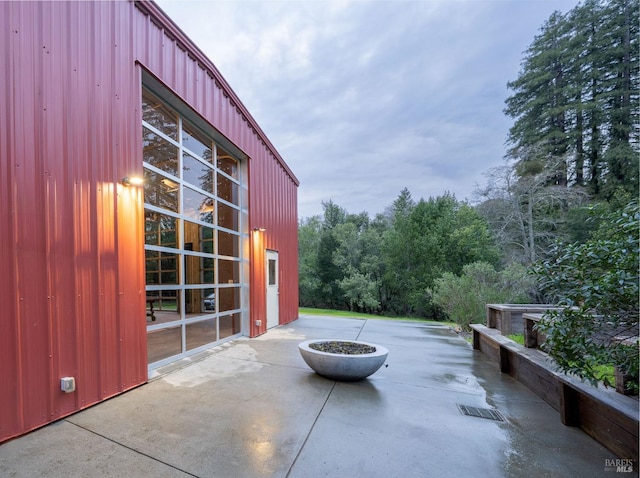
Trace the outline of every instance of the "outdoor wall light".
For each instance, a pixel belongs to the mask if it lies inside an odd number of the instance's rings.
[[[130,177],[129,176],[122,178],[122,181],[121,181],[124,186],[138,186],[142,185],[144,181],[141,177],[134,176]]]
[[[262,232],[266,231],[266,228],[262,227],[254,227],[253,230],[255,232]]]

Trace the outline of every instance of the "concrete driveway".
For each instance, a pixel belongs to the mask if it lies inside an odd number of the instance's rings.
[[[612,476],[604,467],[615,456],[577,428],[562,426],[558,413],[516,381],[500,373],[498,368],[447,327],[416,322],[349,319],[301,316],[296,322],[273,329],[257,339],[237,339],[160,371],[148,384],[0,446],[0,475],[4,477],[281,477],[304,478],[327,477],[525,477]],[[313,373],[298,354],[297,343],[312,338],[357,339],[382,345],[390,349],[386,366],[364,381],[351,383],[333,382]],[[464,415],[459,406],[499,411],[503,421]]]

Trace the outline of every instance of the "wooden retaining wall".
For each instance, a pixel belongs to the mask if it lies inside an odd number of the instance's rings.
[[[523,314],[528,313],[543,313],[549,310],[557,310],[557,307],[551,304],[486,304],[486,327],[498,329],[503,335],[518,334],[523,333],[524,327],[524,323]]]
[[[568,426],[577,426],[618,456],[625,459],[633,459],[637,469],[639,454],[639,415],[638,400],[618,393],[612,389],[596,388],[575,378],[556,371],[554,363],[547,354],[539,350],[526,348],[501,335],[499,330],[493,329],[480,324],[472,324],[473,334],[473,348],[482,352],[497,363],[502,373],[507,373],[525,385],[552,407],[559,412],[562,423]]]

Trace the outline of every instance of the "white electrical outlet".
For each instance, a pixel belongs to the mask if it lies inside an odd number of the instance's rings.
[[[256,327],[260,327],[262,323],[262,321],[260,320],[255,320],[255,323]]]
[[[61,380],[60,387],[61,385],[61,390],[66,393],[70,393],[75,391],[75,378],[73,377],[62,377]]]

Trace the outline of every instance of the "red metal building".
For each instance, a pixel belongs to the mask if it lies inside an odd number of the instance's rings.
[[[146,382],[150,370],[241,335],[258,336],[269,327],[296,320],[298,307],[297,243],[297,179],[214,65],[152,1],[70,2],[0,2],[0,225],[0,443]],[[135,178],[144,178],[144,185],[134,185]]]

